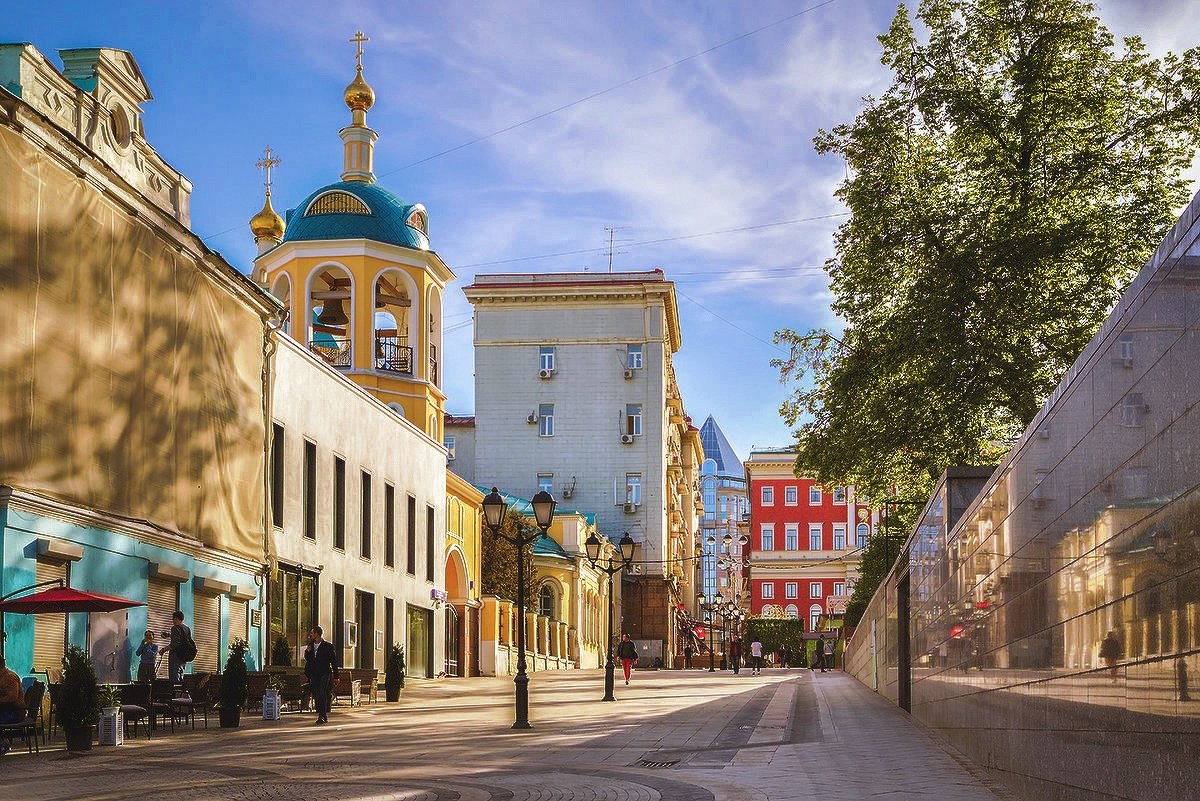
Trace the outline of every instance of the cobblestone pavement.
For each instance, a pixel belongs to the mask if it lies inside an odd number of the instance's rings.
[[[0,798],[13,801],[103,801],[162,796],[177,801],[260,799],[381,801],[789,801],[794,799],[918,801],[993,801],[1013,798],[894,708],[844,674],[770,670],[760,676],[694,671],[636,672],[632,686],[617,686],[617,703],[602,703],[603,675],[600,671],[540,672],[530,678],[532,730],[512,731],[512,682],[507,678],[412,680],[399,703],[334,708],[328,726],[316,727],[311,714],[289,713],[275,723],[244,717],[241,728],[222,731],[210,715],[211,727],[126,741],[124,746],[68,756],[54,741],[38,755],[27,755],[19,742],[0,762]]]

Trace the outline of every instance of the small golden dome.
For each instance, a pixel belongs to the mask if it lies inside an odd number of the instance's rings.
[[[361,68],[359,68],[355,79],[346,89],[344,93],[344,101],[351,111],[367,111],[372,107],[375,101],[375,95],[372,89],[366,82],[363,77]]]
[[[285,229],[284,221],[273,209],[270,202],[270,195],[267,194],[262,210],[252,217],[250,224],[250,229],[256,239],[267,237],[278,240],[282,239]]]

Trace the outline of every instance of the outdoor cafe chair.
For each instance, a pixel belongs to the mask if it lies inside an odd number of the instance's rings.
[[[5,736],[11,743],[15,734],[19,733],[22,737],[29,753],[40,753],[39,731],[39,712],[45,692],[46,685],[39,681],[34,681],[25,692],[24,699],[26,706],[26,718],[22,721],[11,723],[0,724],[0,736]]]
[[[153,726],[152,713],[152,688],[150,684],[134,683],[121,687],[121,697],[122,703],[120,707],[127,733],[131,722],[136,737],[139,725],[144,723],[147,731],[147,738],[150,739]]]
[[[184,675],[184,696],[173,698],[170,703],[174,709],[182,714],[185,719],[190,719],[192,728],[195,729],[195,716],[197,712],[202,712],[205,728],[207,728],[207,714],[212,707],[211,690],[213,683],[211,679],[213,674],[206,672]]]

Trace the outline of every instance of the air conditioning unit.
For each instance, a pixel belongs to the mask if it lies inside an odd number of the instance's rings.
[[[621,444],[632,444],[635,440],[635,436],[631,434],[622,434],[621,437]]]
[[[344,623],[344,632],[343,643],[345,647],[356,647],[358,644],[358,627],[355,621],[346,620]]]
[[[1048,427],[1043,427],[1038,429],[1036,433],[1037,438],[1040,439],[1046,440],[1050,438],[1050,431]]]
[[[538,415],[535,413],[531,413],[527,418],[527,423],[532,424],[538,424]]]
[[[540,369],[539,372],[539,378],[544,379],[549,379],[553,377],[554,371],[551,369]]]
[[[572,498],[573,494],[573,489],[568,488],[564,488],[561,493],[561,497],[564,499],[568,499]]]
[[[634,503],[625,503],[623,508],[625,513],[630,514],[636,513],[638,508],[638,504]]]
[[[625,379],[629,380],[634,377],[634,369],[625,369],[623,374]]]

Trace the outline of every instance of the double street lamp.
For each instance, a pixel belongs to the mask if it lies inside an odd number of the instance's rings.
[[[525,569],[524,548],[545,535],[553,520],[556,502],[550,494],[544,490],[537,493],[531,501],[537,532],[531,535],[524,535],[519,528],[512,536],[500,531],[508,507],[495,486],[490,493],[482,502],[485,524],[493,534],[513,544],[517,549],[517,597],[518,619],[517,624],[518,650],[517,671],[514,678],[516,717],[512,729],[532,729],[528,716],[528,677],[526,673],[525,636]]]
[[[608,590],[607,653],[605,668],[605,694],[602,701],[614,701],[615,668],[613,646],[613,576],[622,570],[630,567],[634,557],[635,542],[626,530],[618,544],[620,555],[620,561],[615,561],[611,553],[602,564],[600,558],[602,541],[593,530],[585,542],[585,550],[592,567],[607,574]]]

